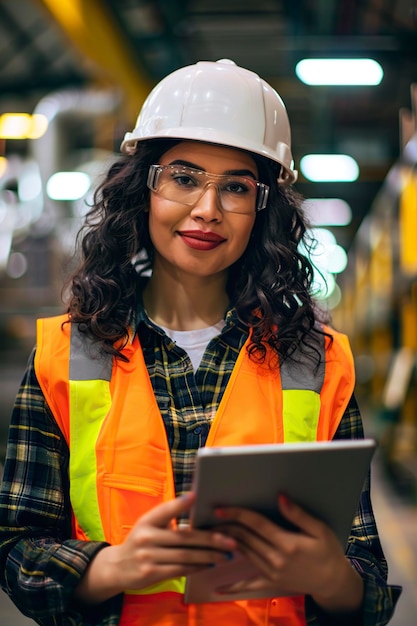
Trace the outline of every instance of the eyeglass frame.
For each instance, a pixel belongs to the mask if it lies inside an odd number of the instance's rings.
[[[180,171],[182,167],[191,173],[200,174],[216,179],[223,179],[228,177],[234,178],[233,174],[212,174],[208,172],[187,166],[183,165],[170,164],[166,165],[154,164],[149,166],[149,169],[147,179],[147,187],[153,192],[158,193],[157,186],[159,175],[165,170],[169,168],[178,168]],[[255,184],[257,188],[257,193],[254,211],[258,212],[266,208],[270,189],[270,187],[266,184],[256,180],[249,176],[242,176],[236,175],[235,178],[244,178]],[[191,207],[195,205],[206,191],[208,185],[210,185],[210,181],[203,187],[201,196],[192,203],[181,202],[179,203]],[[222,204],[222,209],[227,212],[233,213],[233,211],[226,210]],[[218,185],[215,182],[218,193],[221,197]]]

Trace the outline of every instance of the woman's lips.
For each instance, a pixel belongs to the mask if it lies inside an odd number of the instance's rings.
[[[178,231],[178,233],[181,237],[183,242],[189,247],[198,250],[211,250],[217,247],[227,239],[222,237],[216,233],[212,232],[198,231]]]

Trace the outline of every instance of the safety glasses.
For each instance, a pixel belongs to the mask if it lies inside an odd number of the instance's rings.
[[[221,208],[225,211],[244,214],[251,214],[255,211],[263,210],[266,206],[269,192],[269,186],[248,176],[213,174],[182,165],[160,165],[156,164],[150,166],[147,183],[149,189],[168,200],[192,207],[197,203],[211,185],[216,188]]]

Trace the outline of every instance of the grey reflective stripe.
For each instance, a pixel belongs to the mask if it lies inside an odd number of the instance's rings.
[[[98,346],[86,333],[80,333],[77,324],[71,324],[70,358],[69,371],[69,379],[74,381],[101,380],[110,381],[112,369],[112,355],[101,353]]]
[[[324,336],[317,334],[309,334],[309,346],[297,351],[283,362],[280,369],[282,390],[293,389],[311,390],[320,394],[323,385],[325,373],[325,355]],[[70,366],[69,375],[70,380],[111,380],[112,364],[112,355],[101,353],[97,345],[88,335],[80,332],[77,324],[71,324]],[[317,367],[317,358],[320,354],[320,363]]]
[[[324,382],[325,372],[325,353],[324,336],[315,333],[309,335],[309,346],[306,346],[302,352],[299,348],[291,357],[286,359],[282,364],[280,368],[282,388],[284,390],[311,390],[320,394]],[[320,363],[317,367],[317,360],[319,354],[320,356]],[[314,347],[310,347],[313,343]]]

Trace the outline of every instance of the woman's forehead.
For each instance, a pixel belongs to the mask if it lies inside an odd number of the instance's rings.
[[[255,161],[250,153],[237,149],[219,145],[196,141],[184,141],[175,145],[164,153],[160,160],[161,165],[165,165],[179,159],[188,162],[205,170],[215,173],[218,168],[219,172],[238,169],[248,169],[257,175],[258,169]]]

